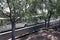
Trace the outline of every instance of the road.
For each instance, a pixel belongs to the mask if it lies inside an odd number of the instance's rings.
[[[11,25],[10,23],[10,25],[0,26],[0,32],[4,31],[9,30],[12,28]],[[25,23],[17,23],[16,26],[16,28],[23,27],[24,27]]]
[[[44,27],[44,22],[43,24],[39,24],[32,26],[26,27],[19,29],[15,30],[15,36],[18,37],[31,33],[37,31],[41,28]],[[12,35],[11,37],[11,32],[13,31],[7,31],[9,32],[0,33],[0,39],[2,40],[6,40],[11,39]],[[57,22],[58,23],[57,21],[59,20],[51,22],[53,23]],[[20,25],[21,24],[17,24],[15,25]],[[55,23],[54,25],[56,26]],[[19,26],[19,27],[20,27],[21,26]],[[3,29],[2,28],[2,30],[3,30]]]
[[[9,30],[11,29],[11,25],[6,25],[4,26],[0,26],[0,32],[4,31]],[[23,28],[26,23],[17,23],[16,26],[16,28]],[[59,17],[58,19],[52,20],[52,18],[50,22],[55,22],[51,24],[53,24],[57,21],[59,21],[60,19]],[[44,22],[44,20],[40,21],[43,22]]]

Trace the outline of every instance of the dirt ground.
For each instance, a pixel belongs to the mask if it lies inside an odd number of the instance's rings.
[[[16,39],[19,40],[60,40],[60,32],[55,31],[52,29],[48,29],[50,30],[40,30],[40,31],[30,35],[26,36],[22,38]]]

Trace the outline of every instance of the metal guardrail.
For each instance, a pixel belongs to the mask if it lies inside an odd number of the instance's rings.
[[[44,27],[44,23],[40,24],[36,24],[33,26],[25,27],[20,29],[16,29],[15,32],[16,39],[18,37],[20,37],[27,34],[40,30],[40,28]],[[12,31],[7,31],[9,32],[0,33],[0,40],[7,40],[11,38],[12,37],[11,34]],[[55,26],[58,26],[56,25],[55,24],[57,24],[58,21],[54,21],[56,22],[50,22],[51,24],[50,26],[54,25],[52,23],[54,23]]]
[[[41,28],[43,24],[38,24],[36,25],[27,27],[15,30],[15,35],[16,37],[25,35],[26,34],[31,33],[35,31],[36,31],[40,30],[38,29]],[[3,40],[7,40],[11,38],[11,32],[13,31],[8,31],[10,32],[0,33],[0,39]]]

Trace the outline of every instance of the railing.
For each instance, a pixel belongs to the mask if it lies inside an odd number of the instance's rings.
[[[19,28],[15,30],[15,34],[16,38],[20,37],[33,32],[41,30],[39,29],[43,27],[44,27],[44,23],[40,24],[37,24],[31,25],[28,27],[20,28],[19,30]],[[6,40],[11,39],[12,35],[11,37],[11,33],[12,31],[10,29],[9,31],[2,33],[0,33],[0,40]],[[58,21],[52,21],[54,22],[50,22],[50,26],[58,26],[55,24],[59,24]]]

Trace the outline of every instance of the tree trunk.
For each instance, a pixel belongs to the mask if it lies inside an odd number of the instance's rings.
[[[50,25],[50,18],[48,18],[48,28]]]
[[[11,21],[12,29],[12,40],[15,40],[15,21],[13,21],[15,20]]]
[[[45,26],[46,28],[46,24],[47,20],[45,18]]]
[[[9,7],[10,13],[10,15],[9,15],[12,28],[12,40],[16,40],[15,37],[15,19],[12,18],[12,12],[11,8],[9,4],[10,0],[7,0],[7,3]]]
[[[47,12],[51,14],[48,16],[48,28],[50,25],[50,19],[53,13],[50,9],[49,11]]]

